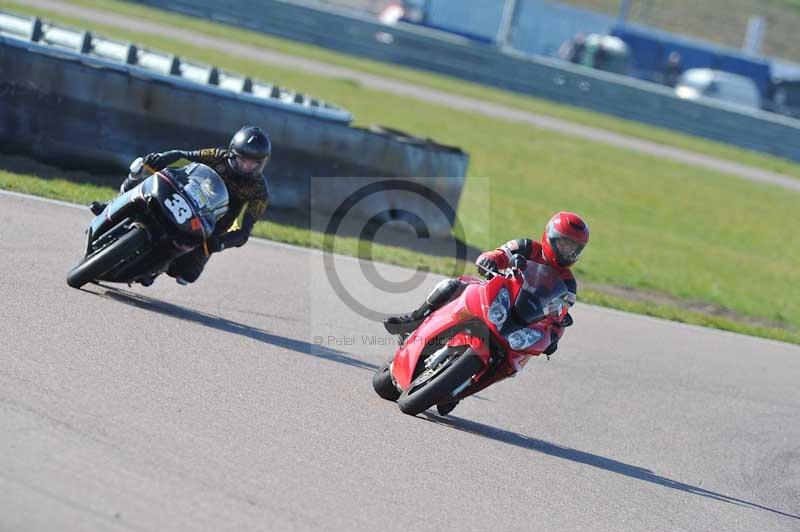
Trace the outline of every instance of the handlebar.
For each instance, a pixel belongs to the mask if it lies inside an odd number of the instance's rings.
[[[129,176],[133,179],[140,179],[144,177],[146,173],[153,174],[157,172],[156,170],[145,163],[143,157],[139,157],[130,164],[129,170]]]
[[[509,267],[503,270],[488,269],[480,265],[477,265],[480,274],[481,271],[488,273],[486,274],[491,274],[491,277],[486,277],[489,279],[499,275],[509,279],[513,277],[522,270],[518,268]]]

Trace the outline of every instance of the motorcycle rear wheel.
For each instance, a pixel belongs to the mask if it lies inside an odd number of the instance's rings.
[[[443,370],[427,381],[411,386],[401,394],[397,402],[401,411],[409,415],[416,415],[423,412],[440,402],[452,399],[451,393],[482,369],[485,365],[472,349],[468,349],[459,355],[455,355],[454,360]]]
[[[85,259],[67,274],[67,284],[74,288],[80,288],[87,283],[94,281],[110,271],[120,263],[140,250],[147,243],[147,236],[144,230],[138,226],[134,226],[118,239],[96,253]]]

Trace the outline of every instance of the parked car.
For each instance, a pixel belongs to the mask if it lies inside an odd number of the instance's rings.
[[[680,35],[658,30],[651,27],[632,24],[617,24],[609,33],[621,39],[631,48],[631,76],[657,83],[665,84],[664,70],[669,61],[669,56],[674,53],[680,55],[680,70],[684,71],[690,68],[710,68],[747,77],[755,82],[759,90],[762,100],[768,97],[775,61],[771,59],[749,55],[738,50],[717,45]]]
[[[586,66],[605,71],[624,75],[628,73],[629,68],[630,52],[628,45],[620,39],[611,35],[595,34],[590,34],[586,37],[584,53],[580,63]]]
[[[587,35],[579,33],[562,45],[558,55],[564,60],[596,69],[626,75],[629,69],[630,49],[625,42],[615,36],[594,33]]]
[[[754,81],[747,77],[722,71],[704,68],[693,68],[682,73],[675,88],[676,95],[682,98],[694,100],[703,97],[714,99],[749,108],[761,109],[761,98],[757,87]]]
[[[794,79],[790,80],[776,80],[773,85],[772,96],[771,100],[766,107],[771,111],[796,118],[800,118],[800,80]]]

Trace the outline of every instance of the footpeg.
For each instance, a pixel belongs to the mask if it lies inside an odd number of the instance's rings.
[[[96,201],[92,201],[89,205],[90,211],[96,216],[100,215],[105,209],[108,203],[104,203]]]

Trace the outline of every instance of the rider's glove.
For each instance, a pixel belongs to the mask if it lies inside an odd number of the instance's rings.
[[[216,253],[222,251],[225,247],[223,242],[221,238],[216,236],[210,236],[206,241],[206,246],[208,250],[209,254],[212,253]]]
[[[479,257],[476,263],[478,267],[480,273],[483,277],[487,278],[493,275],[498,269],[498,264],[493,259],[486,257]]]
[[[151,168],[155,170],[159,170],[164,166],[160,164],[163,158],[163,153],[150,153],[144,157],[143,162],[146,166]]]
[[[527,264],[527,259],[523,256],[519,254],[513,254],[510,259],[509,266],[515,269],[522,271],[526,270]]]

